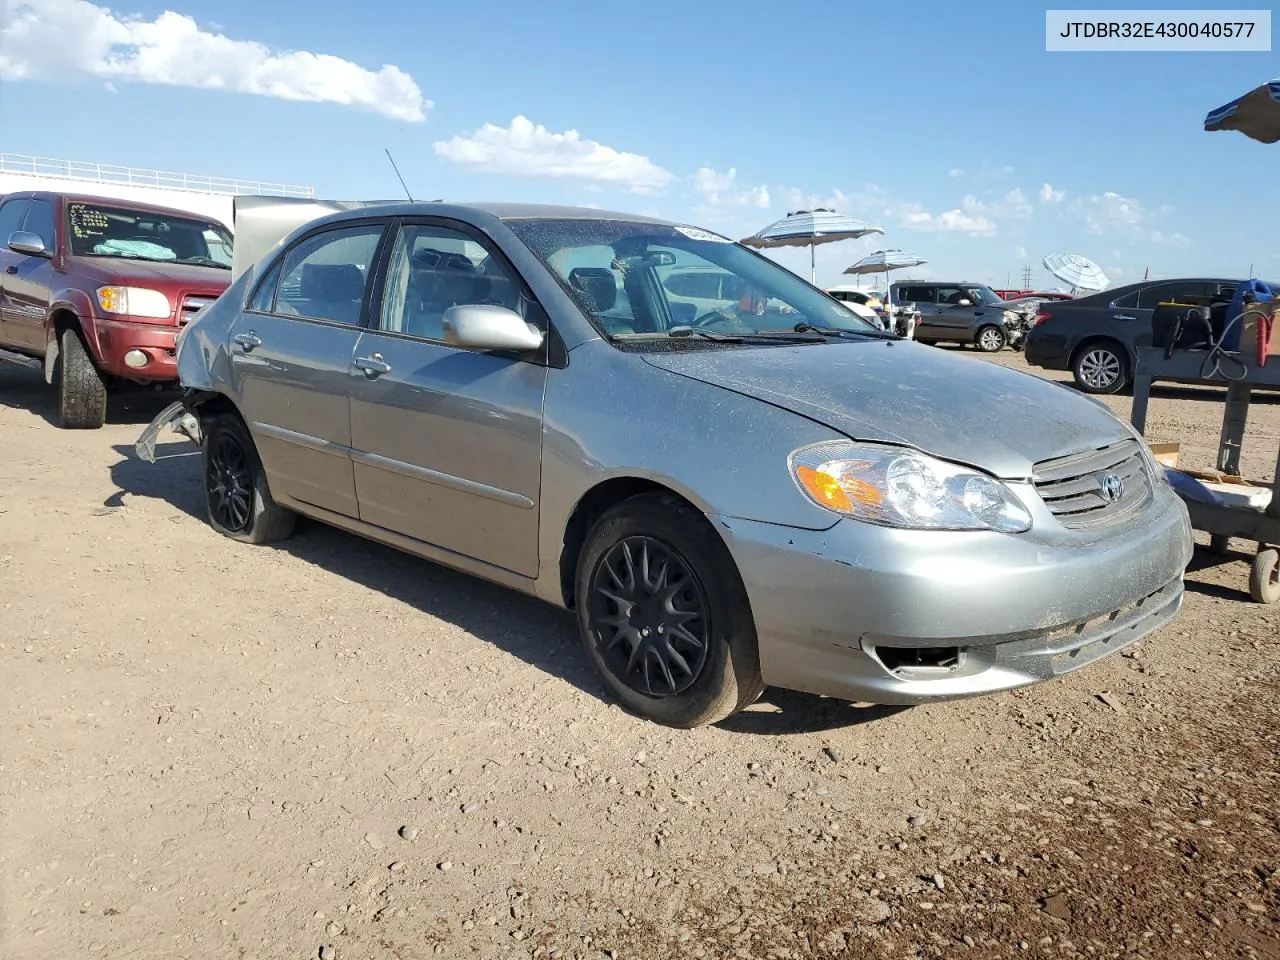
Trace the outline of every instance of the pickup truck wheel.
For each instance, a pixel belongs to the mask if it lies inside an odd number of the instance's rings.
[[[1006,333],[997,326],[988,325],[981,328],[976,335],[975,342],[980,351],[989,353],[998,352],[1003,349],[1006,343]]]
[[[61,334],[55,371],[55,382],[59,395],[59,423],[63,429],[100,429],[106,421],[107,392],[104,380],[75,329],[67,329]]]
[[[669,494],[646,494],[626,500],[607,511],[592,527],[578,562],[575,597],[580,630],[587,652],[613,694],[632,711],[660,724],[685,729],[719,722],[751,704],[763,690],[755,629],[746,592],[728,550],[700,513]]]
[[[275,502],[270,493],[256,448],[247,430],[239,419],[224,413],[213,418],[204,431],[202,453],[206,508],[211,526],[226,537],[244,543],[263,544],[287,538],[293,531],[297,515]]]

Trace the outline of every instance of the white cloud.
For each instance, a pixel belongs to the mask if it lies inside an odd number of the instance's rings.
[[[899,205],[896,212],[900,225],[907,228],[935,232],[948,233],[955,232],[968,234],[974,236],[990,236],[995,234],[996,230],[995,224],[985,215],[975,215],[960,209],[953,209],[936,215],[925,212],[919,203]]]
[[[1007,192],[999,201],[992,203],[982,201],[971,194],[966,196],[962,202],[962,208],[969,213],[989,218],[1008,219],[1030,219],[1033,213],[1033,208],[1023,191],[1019,188]]]
[[[222,33],[201,29],[193,18],[167,10],[153,20],[118,14],[84,0],[0,0],[3,25],[0,29],[0,80],[56,81],[89,77],[111,82],[136,82],[230,91],[294,101],[327,102],[379,113],[401,121],[422,122],[433,103],[425,98],[413,78],[395,66],[385,65],[375,72],[335,56],[308,52],[274,50],[256,41],[231,39]]]
[[[1040,190],[1039,196],[1041,204],[1054,204],[1062,202],[1065,197],[1065,190],[1056,190],[1048,183],[1044,183]]]
[[[1187,245],[1190,241],[1188,237],[1178,232],[1168,233],[1164,233],[1158,230],[1153,230],[1150,235],[1151,241],[1158,244],[1165,244],[1179,246]]]
[[[721,174],[709,167],[704,166],[693,175],[693,186],[695,191],[700,194],[706,204],[713,206],[729,206],[766,208],[770,206],[770,195],[766,186],[744,187],[738,184],[736,168],[730,168],[727,173]]]
[[[956,179],[962,177],[964,174],[964,170],[961,168],[953,168],[948,172],[948,177],[952,179]]]
[[[1138,232],[1146,217],[1142,204],[1136,200],[1109,191],[1099,195],[1091,195],[1076,203],[1076,209],[1082,214],[1088,231],[1095,235],[1101,236],[1113,231],[1120,231],[1132,233]]]
[[[435,153],[444,160],[478,171],[519,176],[572,179],[625,186],[638,193],[651,192],[670,183],[675,177],[643,155],[620,151],[595,141],[583,138],[576,130],[554,133],[522,116],[516,116],[506,128],[487,123],[470,134],[462,134],[434,144]]]

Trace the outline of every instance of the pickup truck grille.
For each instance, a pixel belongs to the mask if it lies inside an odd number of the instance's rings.
[[[1117,521],[1144,506],[1152,498],[1152,489],[1145,460],[1137,440],[1126,440],[1102,448],[1040,462],[1034,466],[1033,482],[1037,491],[1053,515],[1066,527],[1076,529],[1097,526]]]
[[[200,309],[214,302],[215,297],[207,296],[185,296],[178,314],[178,325],[183,326],[189,322]]]

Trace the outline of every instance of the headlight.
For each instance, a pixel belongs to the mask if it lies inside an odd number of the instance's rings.
[[[144,288],[121,286],[104,286],[97,289],[97,296],[100,307],[106,312],[119,315],[127,315],[157,319],[166,319],[172,315],[173,307],[168,297],[160,291]]]
[[[1023,532],[1031,527],[1031,514],[1006,485],[984,474],[907,449],[835,441],[797,449],[789,458],[791,472],[801,490],[818,505],[854,519],[891,527],[931,530],[992,530],[1005,533]]]

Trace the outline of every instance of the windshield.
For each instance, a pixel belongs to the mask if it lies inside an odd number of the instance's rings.
[[[505,223],[560,281],[602,334],[614,341],[666,339],[672,327],[691,327],[713,339],[718,335],[743,336],[794,330],[800,325],[863,334],[878,332],[877,328],[781,266],[733,242],[701,229],[615,220],[514,219]]]
[[[985,286],[969,286],[965,289],[969,294],[974,304],[979,304],[987,306],[1003,306],[1006,302],[999,297],[993,290]]]
[[[156,262],[183,263],[230,269],[233,258],[233,241],[226,229],[213,221],[172,215],[146,212],[82,202],[69,202],[67,206],[67,225],[72,255],[88,257],[118,257]]]

